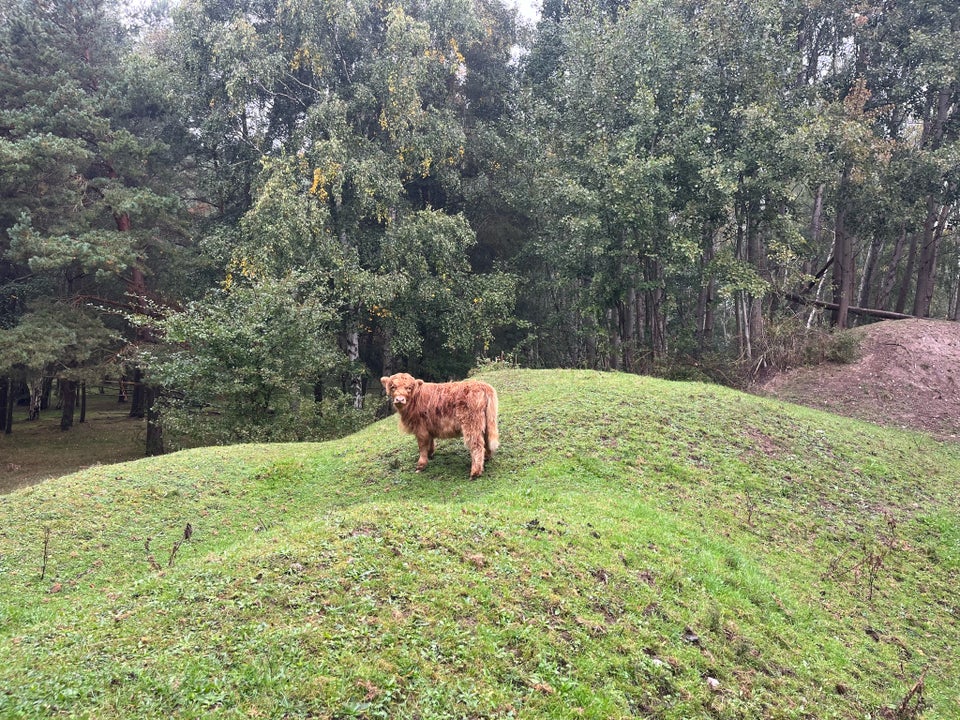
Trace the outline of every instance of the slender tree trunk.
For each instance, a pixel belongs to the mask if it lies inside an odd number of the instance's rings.
[[[663,280],[663,269],[658,259],[647,257],[644,262],[645,284],[649,289],[645,291],[646,326],[648,330],[651,354],[651,359],[655,364],[666,357],[668,348],[667,344],[665,310],[665,292],[662,286]]]
[[[711,227],[704,235],[702,251],[699,263],[701,283],[698,295],[696,314],[696,324],[697,354],[701,357],[708,344],[712,344],[713,338],[713,308],[715,300],[715,281],[711,273],[710,267],[715,257],[715,248],[714,233]]]
[[[0,430],[9,435],[12,431],[12,406],[13,386],[12,379],[3,376],[0,380]]]
[[[79,385],[80,412],[79,423],[84,423],[86,419],[86,383],[82,381]]]
[[[635,372],[636,328],[637,323],[636,306],[636,293],[635,283],[631,283],[625,301],[622,305],[623,325],[623,361],[624,371]]]
[[[873,283],[873,279],[876,268],[877,260],[882,250],[884,243],[884,238],[882,234],[877,233],[871,242],[864,264],[857,296],[857,305],[860,307],[869,307],[869,297]]]
[[[382,359],[382,375],[387,376],[394,374],[395,360],[392,348],[392,332],[389,328],[383,330],[383,346],[381,355]]]
[[[749,306],[749,294],[743,290],[738,293],[738,323],[740,331],[740,344],[742,357],[750,361],[753,359],[753,343],[751,329]]]
[[[351,394],[353,398],[352,404],[355,409],[359,410],[363,408],[363,393],[362,378],[357,370],[360,361],[359,344],[359,332],[356,330],[350,330],[345,337],[345,349],[351,368],[351,372],[349,384]]]
[[[749,214],[747,218],[747,260],[754,268],[759,276],[765,280],[769,280],[769,273],[766,248],[759,227],[759,208],[757,202],[751,201],[749,208]],[[763,296],[755,296],[751,293],[748,300],[749,316],[749,325],[752,344],[755,348],[765,335],[765,329],[763,317]]]
[[[129,417],[134,418],[143,418],[145,414],[145,389],[143,381],[143,373],[141,368],[136,367],[133,374],[131,398]]]
[[[159,415],[157,408],[157,403],[160,393],[158,389],[152,386],[146,386],[144,391],[146,408],[146,456],[154,456],[164,454],[164,447],[162,435],[162,428]]]
[[[960,262],[957,266],[954,279],[953,304],[952,311],[948,318],[954,321],[960,321]]]
[[[914,270],[920,233],[915,232],[910,234],[910,240],[906,264],[898,292],[894,310],[901,313],[905,310],[908,295],[913,284]]]
[[[76,381],[60,379],[59,382],[60,395],[62,404],[62,410],[60,428],[63,431],[69,430],[73,426],[76,401]]]
[[[854,266],[853,239],[847,229],[847,215],[848,211],[846,193],[849,182],[849,168],[845,168],[841,181],[835,221],[835,241],[833,273],[833,301],[837,306],[832,315],[832,324],[841,329],[848,328],[848,311],[854,291]]]
[[[50,399],[53,383],[53,379],[50,377],[44,377],[40,383],[40,393],[38,409],[42,411],[50,408]]]
[[[822,300],[826,279],[826,272],[833,264],[835,260],[835,238],[831,245],[830,252],[830,256],[827,262],[824,266],[816,281],[817,287],[814,297],[817,301]],[[817,313],[815,308],[811,310],[807,320],[806,327],[809,330],[812,326]]]
[[[609,348],[607,354],[607,359],[606,366],[610,369],[615,371],[620,369],[622,348],[621,321],[621,303],[617,303],[612,307],[607,309],[605,315]]]
[[[811,218],[811,239],[815,250],[819,249],[820,242],[822,235],[822,215],[825,185],[821,183],[817,188],[814,199],[814,203]]]
[[[44,382],[42,378],[28,383],[29,392],[30,396],[28,414],[28,421],[38,420],[40,416],[43,393]]]
[[[927,216],[924,223],[917,277],[913,314],[919,317],[926,317],[930,315],[931,304],[935,286],[939,243],[942,236],[942,229],[949,215],[951,207],[948,203],[938,208],[936,199],[932,197],[928,200],[927,209]]]
[[[876,303],[878,308],[888,310],[890,309],[888,304],[890,296],[896,283],[897,273],[903,254],[904,248],[906,244],[906,227],[904,224],[901,228],[900,233],[895,243],[891,257],[889,266],[881,284],[880,291]]]

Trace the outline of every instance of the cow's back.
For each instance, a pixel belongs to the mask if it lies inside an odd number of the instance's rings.
[[[413,400],[403,409],[402,418],[403,425],[407,432],[417,435],[427,435],[437,438],[450,438],[462,435],[465,426],[469,428],[475,426],[482,428],[485,423],[485,415],[488,402],[488,393],[495,392],[492,387],[483,382],[469,380],[449,383],[424,383],[419,387]]]

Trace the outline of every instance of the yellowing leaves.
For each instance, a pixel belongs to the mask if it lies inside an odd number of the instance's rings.
[[[289,66],[292,71],[296,71],[306,67],[317,75],[322,75],[322,66],[318,61],[309,47],[305,46],[297,49],[290,61]]]
[[[253,259],[245,256],[238,257],[234,257],[231,261],[221,285],[224,290],[231,290],[235,283],[235,273],[237,273],[242,277],[252,280],[257,278],[262,273],[262,269],[258,265]]]
[[[343,168],[341,163],[331,161],[322,167],[315,167],[313,173],[313,181],[309,190],[309,194],[316,195],[321,202],[326,202],[329,198],[329,189],[334,183],[338,182],[342,174]]]

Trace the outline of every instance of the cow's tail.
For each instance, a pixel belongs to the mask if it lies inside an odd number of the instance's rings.
[[[498,399],[496,390],[491,387],[486,390],[487,402],[485,412],[485,439],[486,449],[490,455],[497,450],[499,446],[498,415]]]

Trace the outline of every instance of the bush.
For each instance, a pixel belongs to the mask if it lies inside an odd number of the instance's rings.
[[[856,362],[860,356],[862,333],[852,330],[838,330],[831,328],[817,327],[807,328],[800,317],[788,317],[769,324],[766,335],[754,362],[754,375],[761,374],[764,369],[785,370],[793,367],[815,365],[830,362],[845,364]]]

